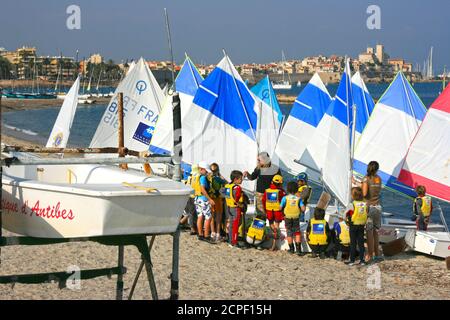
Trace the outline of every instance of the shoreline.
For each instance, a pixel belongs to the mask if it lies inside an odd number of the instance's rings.
[[[2,97],[1,100],[1,112],[21,111],[28,110],[42,109],[53,108],[61,107],[64,101],[65,100],[59,99],[10,99]],[[96,102],[95,104],[107,104],[111,98],[95,98]]]

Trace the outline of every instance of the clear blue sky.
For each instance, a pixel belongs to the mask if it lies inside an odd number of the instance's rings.
[[[0,4],[0,46],[12,50],[23,45],[37,46],[39,54],[57,55],[60,50],[67,56],[74,56],[78,48],[81,57],[97,52],[116,61],[143,56],[148,59],[168,60],[168,53],[163,8],[167,7],[171,23],[175,59],[179,62],[183,61],[184,51],[188,52],[195,62],[216,63],[222,57],[221,48],[226,48],[234,63],[255,62],[266,62],[279,60],[283,48],[288,59],[320,54],[334,54],[356,56],[368,46],[383,43],[391,57],[403,57],[411,62],[423,64],[432,45],[435,49],[435,72],[441,72],[445,63],[450,69],[450,26],[449,22],[450,0],[341,0],[290,0],[165,0],[104,0],[41,0],[37,1],[11,0],[2,0]],[[71,3],[81,6],[81,30],[67,30],[66,25],[66,9]],[[367,8],[371,3],[381,6],[381,30],[372,31],[366,28]]]

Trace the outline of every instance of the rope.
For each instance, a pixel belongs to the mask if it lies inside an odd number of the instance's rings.
[[[125,182],[122,182],[122,186],[123,185],[127,187],[130,187],[135,189],[142,190],[146,191],[148,193],[157,192],[158,190],[156,188],[148,187],[141,186]]]

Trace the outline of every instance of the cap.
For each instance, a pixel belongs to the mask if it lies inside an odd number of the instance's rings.
[[[198,169],[204,169],[208,172],[211,172],[210,167],[210,165],[205,161],[200,161],[198,164]]]
[[[280,184],[283,183],[283,177],[280,175],[275,175],[272,180],[273,184],[274,183]]]

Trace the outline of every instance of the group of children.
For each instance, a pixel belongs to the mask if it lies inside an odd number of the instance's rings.
[[[241,186],[243,179],[243,172],[235,170],[231,172],[229,182],[220,173],[219,166],[215,163],[210,166],[203,161],[192,168],[192,172],[187,182],[195,190],[187,205],[181,223],[189,221],[192,235],[197,234],[199,240],[215,243],[219,241],[227,241],[231,247],[238,247],[239,229],[243,229],[245,235],[245,226],[241,226],[243,216],[249,202]],[[358,255],[360,265],[365,265],[365,232],[369,211],[368,204],[364,199],[361,187],[354,187],[351,192],[352,201],[331,229],[325,218],[325,212],[323,208],[315,207],[313,217],[308,221],[305,238],[312,251],[311,257],[321,257],[332,256],[338,259],[344,259],[346,264],[355,266]],[[308,176],[302,172],[295,181],[287,182],[287,194],[283,188],[283,177],[278,174],[273,176],[270,186],[265,190],[262,200],[263,214],[257,215],[256,219],[263,221],[268,221],[272,235],[272,249],[275,249],[276,241],[281,237],[280,224],[284,220],[290,254],[305,255],[302,251],[302,235],[300,229],[300,222],[304,220],[304,214],[313,189],[308,184]],[[417,225],[419,230],[426,230],[432,208],[431,198],[426,195],[425,187],[421,186],[415,188],[419,196],[414,200],[414,212],[417,216]]]

